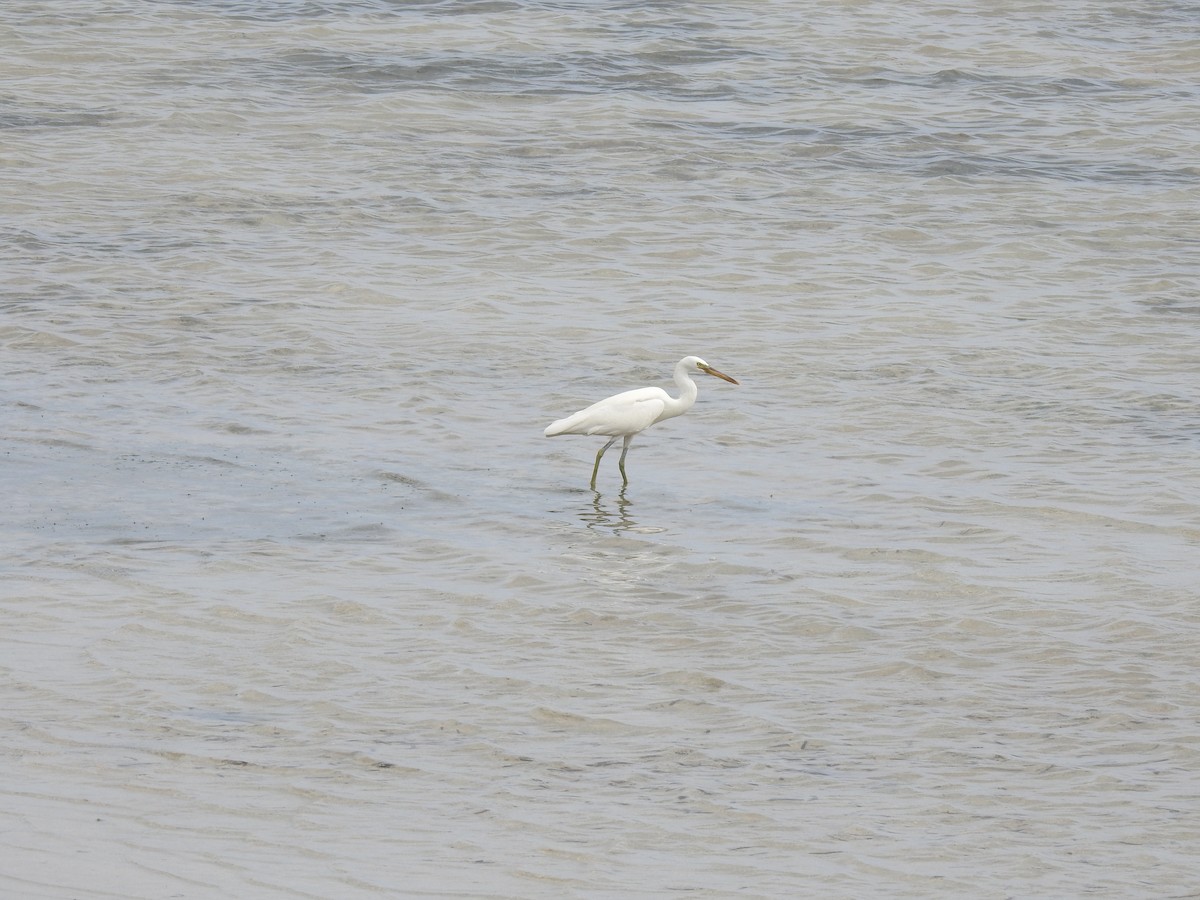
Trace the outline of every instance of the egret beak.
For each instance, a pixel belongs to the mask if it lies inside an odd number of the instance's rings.
[[[740,384],[735,379],[707,365],[698,365],[699,370],[709,375],[717,377],[735,385]]]

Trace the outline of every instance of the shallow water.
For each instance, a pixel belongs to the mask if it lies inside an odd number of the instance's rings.
[[[1200,402],[1197,397],[1200,16],[1190,5],[908,4],[429,2],[72,2],[2,7],[6,202],[0,210],[3,548],[3,894],[22,897],[747,896],[895,897],[1190,896],[1196,889],[1200,501]],[[675,360],[694,352],[742,383],[705,379],[693,411],[635,439],[623,491],[612,452],[587,490],[597,439],[541,437],[546,423],[625,387],[667,383]]]

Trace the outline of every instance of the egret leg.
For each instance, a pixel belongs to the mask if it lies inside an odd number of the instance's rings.
[[[631,434],[624,437],[623,448],[619,463],[619,469],[622,475],[624,484],[628,485],[628,479],[625,468],[625,459],[631,443],[633,435]]]
[[[601,458],[606,451],[615,443],[618,438],[615,435],[611,440],[602,447],[597,454],[590,484],[591,489],[595,490],[598,470]]]

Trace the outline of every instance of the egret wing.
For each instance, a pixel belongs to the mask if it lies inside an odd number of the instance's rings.
[[[605,399],[550,425],[545,432],[548,437],[563,434],[601,435],[614,436],[638,433],[657,421],[666,407],[668,396],[661,388],[642,388],[621,393]]]

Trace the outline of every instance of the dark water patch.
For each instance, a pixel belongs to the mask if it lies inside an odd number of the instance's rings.
[[[1105,96],[1111,100],[1126,100],[1141,99],[1147,89],[1145,84],[1137,81],[1075,77],[1052,77],[1018,76],[957,69],[948,69],[931,72],[908,72],[880,67],[861,74],[844,73],[838,78],[848,83],[879,89],[898,87],[927,89],[932,91],[964,90],[985,92],[997,97],[1006,97],[1012,99],[1057,99],[1066,96]]]
[[[858,163],[874,168],[907,170],[919,177],[977,177],[1024,180],[1155,186],[1190,185],[1200,183],[1200,167],[1161,167],[1144,165],[1130,161],[1097,161],[1054,154],[1004,155],[979,154],[949,150],[887,160],[864,158]]]
[[[32,129],[55,128],[94,127],[107,124],[115,118],[112,114],[86,111],[53,111],[23,112],[8,110],[0,110],[0,129]]]
[[[1127,159],[1102,160],[1048,152],[992,154],[974,152],[967,147],[991,136],[993,129],[985,123],[965,124],[947,131],[933,131],[917,126],[854,127],[830,128],[807,125],[724,122],[647,122],[643,124],[647,129],[691,132],[708,140],[736,142],[740,146],[769,148],[771,153],[807,167],[904,172],[920,178],[945,177],[992,178],[1154,186],[1193,185],[1200,183],[1200,165],[1160,166]]]
[[[10,243],[26,252],[46,254],[66,250],[73,254],[93,254],[97,256],[108,256],[120,254],[132,254],[151,255],[193,250],[204,245],[201,241],[180,237],[143,227],[112,234],[99,234],[84,228],[66,228],[58,232],[28,229],[11,234]]]
[[[186,0],[170,0],[175,5],[191,9],[201,6],[234,19],[271,22],[315,18],[342,17],[350,15],[371,15],[405,17],[442,18],[542,11],[557,12],[583,12],[631,10],[640,11],[657,8],[674,9],[675,4],[662,0],[647,2],[643,0],[495,0],[282,0],[268,4],[252,0],[209,0],[200,4]]]
[[[1184,317],[1200,317],[1200,296],[1192,294],[1182,297],[1154,297],[1137,301],[1139,305],[1156,314]]]
[[[318,50],[289,53],[260,65],[284,79],[328,81],[341,90],[354,89],[368,94],[419,89],[523,96],[574,95],[633,92],[679,100],[733,98],[740,88],[734,83],[717,78],[697,80],[696,69],[715,67],[746,55],[742,51],[721,45],[617,54],[582,52],[540,57],[515,56],[445,56],[401,60],[387,57],[337,53]]]

